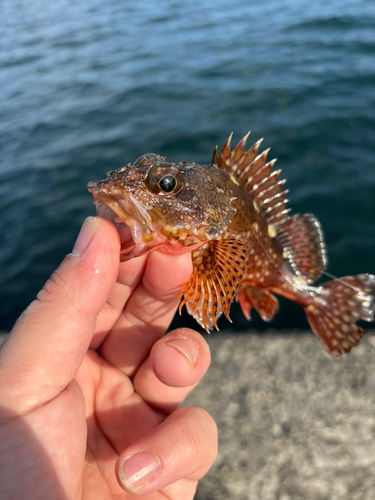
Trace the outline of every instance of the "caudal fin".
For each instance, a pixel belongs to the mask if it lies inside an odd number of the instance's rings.
[[[369,321],[374,321],[374,312],[375,276],[370,274],[362,274],[340,278],[326,282],[318,287],[319,292],[312,298],[310,303],[304,308],[309,324],[327,352],[334,357],[338,358],[358,344],[363,334],[363,330],[355,323],[360,320]]]

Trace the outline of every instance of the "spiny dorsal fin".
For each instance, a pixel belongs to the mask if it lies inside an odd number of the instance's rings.
[[[192,253],[193,273],[190,279],[184,286],[180,297],[184,296],[179,308],[180,312],[184,304],[187,310],[197,321],[200,325],[208,331],[214,327],[218,330],[216,320],[223,313],[230,320],[229,314],[230,306],[233,301],[240,282],[247,268],[247,257],[248,247],[236,240],[212,240],[205,243]]]
[[[288,225],[277,238],[287,256],[292,267],[296,274],[303,277],[309,283],[316,281],[320,276],[325,267],[327,262],[322,230],[319,221],[311,214],[307,214],[301,215],[297,214],[288,219]]]
[[[242,139],[235,148],[231,152],[230,147],[231,138],[233,134],[230,134],[218,157],[216,152],[215,163],[220,168],[224,170],[238,181],[241,181],[241,175],[257,156],[258,152],[259,146],[263,139],[261,139],[249,150],[245,153],[245,144],[250,132],[248,132]],[[247,179],[242,179],[241,183],[245,183]],[[216,148],[214,154],[215,156]]]
[[[232,134],[228,138],[219,155],[214,151],[215,164],[220,168],[224,170],[232,177],[235,182],[244,186],[249,191],[253,198],[257,208],[267,221],[274,229],[277,234],[281,233],[289,220],[286,195],[288,191],[282,189],[286,180],[277,180],[281,170],[273,171],[273,167],[277,159],[265,163],[269,149],[258,155],[258,150],[263,138],[256,142],[246,153],[245,148],[246,141],[250,133],[249,131],[231,152],[230,145]]]

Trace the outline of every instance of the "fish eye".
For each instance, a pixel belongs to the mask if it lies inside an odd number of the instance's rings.
[[[183,188],[184,182],[181,173],[176,165],[168,162],[163,162],[154,164],[149,171],[146,179],[145,180],[146,187],[153,193],[162,196],[175,196],[180,193]]]
[[[166,193],[170,193],[174,191],[176,189],[177,185],[177,179],[173,175],[167,174],[159,180],[158,184],[161,190]]]

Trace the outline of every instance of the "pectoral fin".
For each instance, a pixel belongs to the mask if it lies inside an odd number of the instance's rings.
[[[179,312],[185,304],[187,310],[197,321],[200,325],[208,331],[214,327],[218,330],[217,319],[223,312],[230,322],[229,314],[230,306],[235,297],[236,291],[247,268],[247,247],[236,240],[216,240],[207,242],[192,253],[193,267],[193,273],[190,279],[184,286],[180,296],[184,297],[179,308]]]

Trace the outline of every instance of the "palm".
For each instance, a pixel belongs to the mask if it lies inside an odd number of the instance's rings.
[[[0,455],[6,461],[0,467],[0,482],[5,498],[23,498],[26,490],[27,498],[86,499],[127,499],[135,497],[123,489],[134,491],[151,500],[193,498],[197,480],[207,471],[215,454],[215,427],[207,414],[199,409],[175,409],[201,378],[209,364],[209,351],[204,341],[197,333],[186,330],[172,332],[160,339],[176,310],[178,291],[189,276],[191,262],[174,260],[180,267],[177,275],[166,256],[153,254],[118,266],[118,237],[113,227],[99,219],[101,232],[92,246],[92,252],[80,261],[70,255],[49,282],[16,328],[0,358],[0,443],[4,443]],[[157,457],[159,473],[141,484],[137,473],[136,485],[126,479],[118,477],[124,465],[147,455]],[[15,484],[8,472],[14,468],[14,463],[20,469],[23,481]],[[188,352],[192,344],[199,355],[192,364]],[[16,379],[17,391],[11,391]],[[185,342],[185,351],[181,347],[180,341]],[[60,291],[67,284],[67,291]]]

